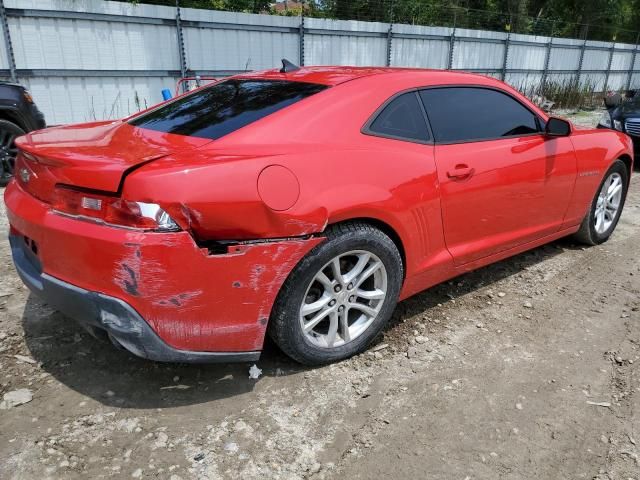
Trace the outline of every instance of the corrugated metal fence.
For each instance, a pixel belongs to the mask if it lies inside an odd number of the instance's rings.
[[[448,28],[238,13],[144,5],[95,0],[0,0],[4,7],[3,24],[4,48],[0,47],[0,77],[16,79],[29,87],[50,124],[74,122],[120,117],[161,101],[161,89],[175,87],[176,80],[187,70],[202,75],[223,76],[243,71],[276,67],[282,57],[308,65],[338,64],[347,65],[383,65],[467,70],[497,76],[523,91],[548,80],[575,80],[599,90],[640,87],[640,56],[636,45]]]

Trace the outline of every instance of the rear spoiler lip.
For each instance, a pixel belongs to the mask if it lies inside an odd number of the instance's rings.
[[[111,191],[106,191],[79,186],[61,183],[58,183],[54,186],[59,187],[67,188],[87,193],[95,193],[108,196],[120,197],[124,187],[124,183],[127,176],[139,168],[144,166],[156,160],[169,156],[173,152],[167,152],[165,153],[144,158],[141,162],[134,165],[123,171],[117,190],[115,192]]]
[[[77,185],[62,183],[57,183],[53,186],[58,187],[66,188],[87,193],[96,193],[107,196],[121,196],[125,180],[128,175],[139,168],[159,159],[164,158],[175,152],[166,151],[161,153],[152,155],[144,158],[138,163],[131,166],[123,171],[116,191],[98,189]],[[61,160],[53,159],[49,157],[45,157],[33,152],[33,150],[19,146],[19,150],[26,159],[32,162],[44,165],[61,167],[67,165]]]

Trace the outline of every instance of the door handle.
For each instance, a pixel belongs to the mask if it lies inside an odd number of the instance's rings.
[[[447,171],[447,177],[455,179],[463,179],[468,178],[474,174],[475,169],[470,167],[466,165],[460,164],[461,165],[456,165],[454,169]]]

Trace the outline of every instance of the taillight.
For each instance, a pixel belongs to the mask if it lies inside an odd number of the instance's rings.
[[[162,208],[156,204],[126,200],[118,197],[78,191],[67,188],[59,187],[55,189],[53,208],[56,212],[92,220],[110,225],[143,230],[162,231],[176,231],[181,229]]]
[[[23,95],[25,100],[29,103],[33,104],[34,102],[33,98],[30,92],[26,90],[23,90]]]

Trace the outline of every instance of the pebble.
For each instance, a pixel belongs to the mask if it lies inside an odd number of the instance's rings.
[[[621,364],[623,363],[623,358],[619,355],[615,357],[615,359],[616,363]]]
[[[506,296],[506,293],[504,292],[498,292],[498,296],[502,298]]]
[[[229,442],[224,445],[224,450],[230,453],[236,453],[239,449],[239,447],[237,443],[233,442]]]
[[[389,345],[385,343],[375,346],[372,350],[373,352],[377,352],[386,348],[388,348]]]
[[[252,379],[258,379],[262,374],[262,369],[258,368],[256,364],[255,364],[250,367],[249,372],[249,378]]]
[[[168,435],[164,432],[160,432],[157,436],[154,446],[156,448],[163,448],[167,446],[168,439]]]
[[[141,478],[143,473],[143,471],[141,468],[137,468],[132,474],[132,478]]]
[[[480,322],[476,324],[476,327],[480,329],[484,328],[484,324],[481,322]]]
[[[522,305],[526,308],[532,309],[533,307],[533,306],[531,302],[526,302]]]
[[[521,410],[523,409],[523,405],[520,403],[516,403],[515,407],[517,408],[515,409]]]
[[[14,359],[15,357],[19,362],[32,364],[36,364],[37,362],[33,359],[30,357],[22,355],[14,355]]]
[[[3,400],[0,404],[0,409],[6,410],[23,404],[29,403],[33,399],[33,395],[31,390],[24,388],[4,393]]]
[[[422,336],[420,335],[415,337],[415,341],[420,344],[423,344],[428,342],[428,337]]]

